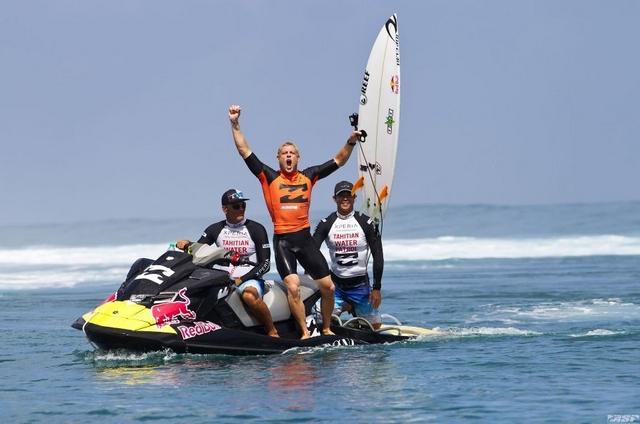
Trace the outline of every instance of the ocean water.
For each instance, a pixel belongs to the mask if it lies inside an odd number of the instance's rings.
[[[576,423],[640,422],[640,202],[513,207],[480,205],[458,206],[419,205],[392,209],[384,224],[385,268],[382,309],[408,324],[439,329],[437,335],[400,343],[360,347],[339,347],[293,351],[273,356],[178,355],[170,352],[139,354],[122,351],[95,351],[70,324],[117,288],[132,261],[141,256],[159,256],[170,241],[185,237],[195,238],[214,219],[136,220],[37,225],[0,226],[0,324],[4,341],[0,356],[0,415],[4,422],[36,423],[125,422],[342,422],[407,422]]]

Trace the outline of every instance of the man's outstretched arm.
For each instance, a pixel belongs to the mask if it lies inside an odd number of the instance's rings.
[[[239,119],[241,111],[241,107],[238,105],[230,105],[228,113],[232,131],[234,142],[239,153],[244,160],[251,155],[251,151],[249,147],[248,143],[242,132],[240,128]]]
[[[344,165],[348,160],[353,150],[353,149],[359,138],[361,133],[358,131],[353,131],[349,137],[347,141],[336,154],[334,158],[336,164],[340,167]]]

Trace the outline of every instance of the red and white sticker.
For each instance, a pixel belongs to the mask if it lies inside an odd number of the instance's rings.
[[[193,326],[185,326],[181,325],[177,327],[183,340],[184,340],[198,336],[208,333],[216,331],[221,329],[220,325],[207,321],[197,321],[193,323]]]

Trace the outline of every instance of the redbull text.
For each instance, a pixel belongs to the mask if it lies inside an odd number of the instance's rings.
[[[183,340],[184,340],[198,336],[211,332],[213,332],[221,329],[220,325],[207,321],[196,321],[193,326],[184,326],[182,325],[177,327]]]

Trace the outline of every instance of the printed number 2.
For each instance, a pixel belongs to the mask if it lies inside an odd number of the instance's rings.
[[[353,252],[355,253],[336,253],[336,260],[339,265],[342,266],[348,267],[357,265],[358,261],[357,260],[358,256],[357,252]]]

